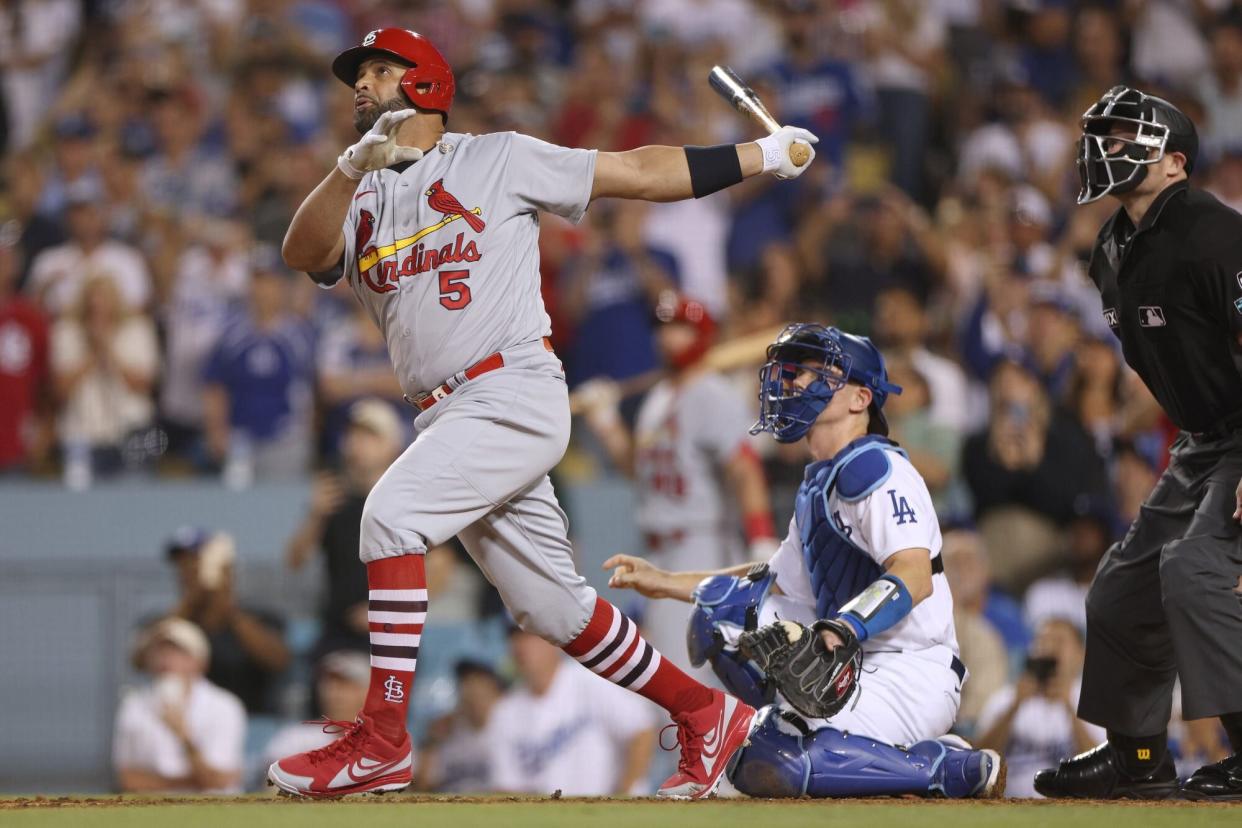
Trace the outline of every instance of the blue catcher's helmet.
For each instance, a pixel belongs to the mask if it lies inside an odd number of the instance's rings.
[[[869,338],[845,333],[836,328],[813,323],[795,323],[788,326],[768,348],[766,363],[760,371],[760,416],[750,433],[772,432],[777,442],[792,443],[804,437],[837,390],[851,381],[869,388],[873,396],[870,408],[869,433],[888,434],[888,425],[882,409],[889,393],[900,394],[902,389],[889,382],[883,357]],[[803,390],[794,385],[795,377],[808,368],[818,376]]]

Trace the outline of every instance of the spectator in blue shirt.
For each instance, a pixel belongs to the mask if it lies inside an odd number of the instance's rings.
[[[298,476],[306,471],[311,457],[315,339],[312,324],[289,310],[293,273],[287,270],[273,247],[263,246],[255,249],[247,307],[228,322],[206,362],[204,373],[205,428],[213,459],[224,463],[229,483],[243,487],[252,478],[276,478]]]

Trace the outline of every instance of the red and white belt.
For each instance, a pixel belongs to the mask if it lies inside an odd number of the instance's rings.
[[[421,411],[426,411],[438,402],[448,396],[467,381],[473,380],[487,373],[504,367],[505,363],[501,352],[496,352],[475,363],[449,381],[429,391],[412,398],[407,395],[405,399]],[[548,337],[543,337],[542,342],[545,349],[550,353],[554,353],[551,341]]]

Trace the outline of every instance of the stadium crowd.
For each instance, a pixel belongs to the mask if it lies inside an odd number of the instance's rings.
[[[1013,781],[1101,738],[1074,716],[1086,590],[1100,556],[1125,530],[1164,464],[1173,429],[1117,351],[1083,261],[1110,206],[1074,207],[1077,116],[1108,87],[1129,82],[1171,99],[1198,122],[1205,146],[1192,182],[1242,209],[1242,8],[1229,0],[467,0],[14,0],[0,5],[0,475],[56,478],[77,489],[127,475],[219,475],[226,485],[316,476],[307,517],[288,547],[290,567],[323,555],[329,594],[312,654],[315,713],[350,720],[366,676],[357,611],[366,583],[354,557],[364,494],[409,437],[410,422],[380,336],[343,284],[324,292],[284,266],[277,251],[293,210],[354,135],[348,90],[327,72],[331,58],[372,27],[402,25],[424,33],[443,50],[458,75],[452,131],[516,130],[564,145],[619,150],[650,143],[707,145],[756,137],[704,82],[713,63],[729,63],[750,81],[779,120],[817,133],[819,158],[807,175],[779,187],[766,175],[705,199],[664,205],[597,204],[579,227],[547,218],[541,244],[544,297],[571,387],[599,377],[626,381],[659,368],[651,308],[669,287],[705,305],[725,342],[796,319],[822,321],[876,338],[903,393],[887,404],[893,432],[929,483],[943,524],[964,659],[971,671],[959,732],[1011,756]],[[118,713],[116,758],[120,785],[228,790],[243,785],[239,736],[203,721],[246,722],[242,710],[271,713],[262,678],[291,670],[279,622],[231,603],[227,577],[204,589],[194,553],[173,618],[147,630],[134,657],[152,676],[182,675],[182,685],[157,682]],[[426,729],[417,778],[424,788],[540,790],[557,766],[583,766],[561,750],[576,732],[549,719],[539,746],[512,744],[513,767],[479,765],[481,732],[513,716],[537,722],[551,699],[579,699],[577,672],[530,636],[513,635],[496,663],[457,663],[458,709]],[[641,791],[654,737],[642,711],[628,716],[603,683],[573,718],[612,759],[583,792]],[[441,589],[470,592],[465,622],[494,614],[495,603],[455,550],[443,549]],[[806,457],[759,442],[777,515],[786,510]],[[1192,724],[1173,732],[1189,768],[1227,752],[1217,731]],[[615,475],[588,429],[576,428],[569,487],[586,475]],[[308,731],[280,731],[272,755],[306,748]],[[734,376],[739,396],[756,393],[749,367]]]

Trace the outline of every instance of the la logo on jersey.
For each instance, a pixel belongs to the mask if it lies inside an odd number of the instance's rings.
[[[365,209],[360,210],[355,241],[358,271],[365,284],[374,292],[383,293],[395,290],[400,279],[439,269],[444,264],[479,261],[481,255],[474,240],[466,242],[464,232],[458,233],[454,241],[437,249],[425,247],[420,240],[460,219],[475,233],[481,233],[485,228],[481,207],[466,209],[457,198],[444,188],[443,179],[438,179],[424,192],[428,205],[443,216],[439,221],[389,245],[368,246],[375,231],[375,219],[373,213]],[[396,254],[413,247],[398,265]]]
[[[889,494],[893,510],[893,516],[896,520],[898,525],[903,525],[907,523],[917,523],[915,512],[909,505],[905,496],[898,496],[895,489],[890,489],[886,491]]]
[[[385,695],[384,700],[388,702],[399,703],[404,702],[405,691],[402,683],[395,675],[390,675],[384,682]]]

